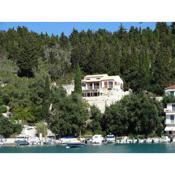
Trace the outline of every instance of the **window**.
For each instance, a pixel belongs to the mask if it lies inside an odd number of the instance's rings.
[[[172,104],[172,111],[175,111],[175,104]]]
[[[174,122],[174,115],[170,115],[170,120],[173,120]]]
[[[170,91],[170,95],[173,96],[174,96],[174,91]]]
[[[90,90],[92,89],[92,83],[87,83],[87,89]]]
[[[96,82],[94,84],[94,89],[99,89],[99,84],[100,83]]]
[[[109,83],[109,89],[112,89],[113,87],[113,82],[111,80]]]
[[[104,84],[105,88],[107,88],[107,81],[105,81]]]

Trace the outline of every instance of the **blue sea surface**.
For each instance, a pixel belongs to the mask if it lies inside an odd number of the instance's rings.
[[[28,146],[8,147],[0,147],[0,153],[175,153],[175,144],[106,144],[102,145],[87,145],[82,147],[74,148],[66,148],[66,146]]]

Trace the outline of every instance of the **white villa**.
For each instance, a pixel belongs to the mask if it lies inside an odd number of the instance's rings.
[[[166,125],[165,130],[168,135],[170,135],[175,136],[175,103],[168,103],[166,109],[165,107],[164,111],[166,115],[165,124]],[[175,85],[174,85],[167,87],[165,90],[165,95],[171,95],[175,97]]]
[[[96,75],[89,75],[85,76],[83,80],[82,79],[82,84],[83,96],[86,97],[92,97],[96,96],[109,95],[107,96],[114,94],[114,93],[123,91],[123,80],[119,77],[121,76],[109,76],[106,74],[100,74]]]
[[[108,76],[108,74],[98,74],[94,75],[86,75],[82,81],[82,89],[83,97],[91,106],[94,105],[99,108],[102,113],[104,113],[106,105],[107,106],[109,106],[117,101],[118,101],[124,96],[129,94],[129,92],[128,91],[124,92],[123,87],[123,80],[118,75],[114,76]],[[67,92],[68,96],[69,95],[73,92],[74,88],[74,84],[72,83],[73,84],[63,86]]]
[[[82,81],[82,85],[83,97],[91,106],[93,105],[99,108],[102,113],[106,112],[105,111],[106,106],[109,106],[114,103],[120,100],[121,100],[122,97],[129,94],[129,92],[128,91],[124,92],[123,87],[123,80],[118,75],[114,76],[109,76],[106,74],[99,74],[95,75],[86,75]]]

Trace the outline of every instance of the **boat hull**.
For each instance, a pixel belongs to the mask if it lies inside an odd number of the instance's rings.
[[[68,143],[67,142],[66,147],[73,148],[82,147],[86,145],[83,143]]]

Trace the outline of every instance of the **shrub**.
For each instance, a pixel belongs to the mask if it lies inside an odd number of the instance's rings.
[[[13,131],[13,125],[8,119],[4,117],[0,117],[0,135],[4,136],[6,138],[13,134],[14,129]]]
[[[22,130],[22,125],[20,124],[14,124],[13,127],[13,132],[17,134],[20,134]]]
[[[2,105],[1,107],[0,105],[0,111],[1,115],[2,113],[6,113],[7,111],[7,110],[6,106]]]
[[[44,135],[44,138],[47,134],[47,125],[43,122],[38,122],[36,125],[37,133],[40,134],[41,133],[43,137]]]

